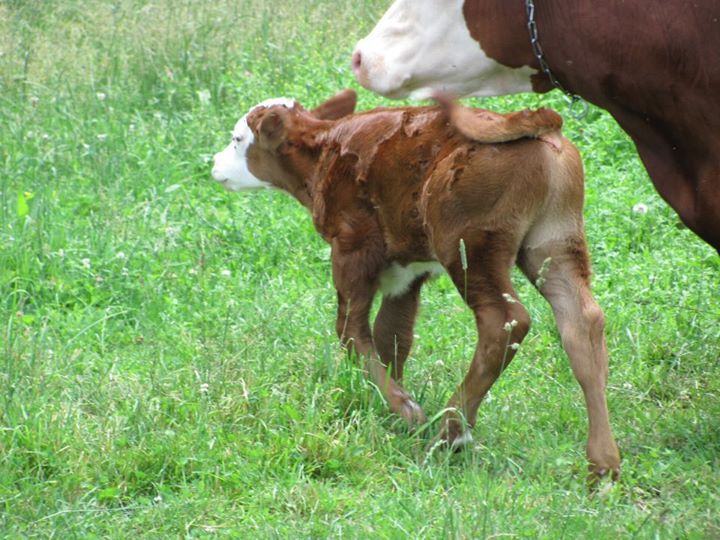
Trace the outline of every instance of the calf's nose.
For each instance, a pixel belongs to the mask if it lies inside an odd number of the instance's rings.
[[[213,158],[213,166],[211,172],[212,177],[217,181],[222,182],[226,180],[220,169],[217,164],[218,156],[220,154],[216,154]]]

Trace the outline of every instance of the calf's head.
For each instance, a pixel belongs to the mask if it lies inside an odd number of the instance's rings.
[[[267,142],[263,145],[262,136],[259,132],[258,117],[258,112],[265,109],[278,109],[291,110],[299,106],[295,101],[283,98],[279,98],[265,101],[255,106],[237,122],[232,132],[232,140],[225,149],[215,155],[212,173],[213,178],[224,186],[228,191],[241,191],[274,187],[268,178],[261,178],[257,171],[257,162],[262,156],[262,152],[268,150]],[[270,118],[279,118],[279,112],[275,111]],[[254,121],[252,127],[248,120],[251,116]]]
[[[232,132],[232,139],[225,149],[214,155],[212,177],[230,191],[243,191],[267,188],[284,188],[292,191],[288,172],[281,155],[284,146],[291,137],[311,136],[313,128],[321,126],[323,122],[334,120],[353,112],[356,104],[356,93],[350,89],[339,93],[311,111],[307,111],[295,100],[284,98],[277,98],[264,101],[255,106],[237,122]]]

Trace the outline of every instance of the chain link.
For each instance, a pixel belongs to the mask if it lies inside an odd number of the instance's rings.
[[[534,0],[525,0],[527,17],[528,22],[527,25],[530,36],[530,40],[533,51],[543,72],[550,81],[552,85],[562,91],[567,97],[569,101],[569,112],[575,119],[581,119],[585,117],[588,111],[588,104],[580,96],[569,91],[562,85],[552,72],[545,58],[544,52],[539,40],[538,34],[537,23],[535,19],[535,5]],[[581,105],[580,111],[574,110],[577,104]]]

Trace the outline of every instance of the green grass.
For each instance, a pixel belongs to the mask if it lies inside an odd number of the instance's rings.
[[[586,417],[580,390],[572,376],[548,306],[517,274],[517,286],[535,325],[517,357],[481,408],[473,447],[466,453],[423,458],[426,436],[407,433],[336,343],[329,253],[301,206],[280,193],[228,194],[209,179],[209,157],[224,146],[235,120],[259,100],[285,94],[311,106],[354,82],[348,68],[349,51],[385,9],[388,1],[319,0],[298,5],[271,1],[105,0],[0,1],[0,536],[10,538],[232,537],[473,538],[485,537],[706,538],[720,537],[720,262],[716,254],[681,225],[672,210],[657,196],[628,139],[605,113],[593,108],[585,120],[566,119],[566,133],[583,152],[587,174],[586,228],[594,264],[594,291],[606,314],[610,363],[609,400],[613,425],[623,456],[623,480],[591,494],[584,484]],[[471,315],[446,277],[427,286],[406,382],[430,415],[439,412],[467,367],[475,339]],[[482,105],[504,110],[547,105],[566,111],[561,95],[487,99]],[[360,89],[360,109],[389,103]],[[638,201],[648,206],[646,215],[631,211]]]

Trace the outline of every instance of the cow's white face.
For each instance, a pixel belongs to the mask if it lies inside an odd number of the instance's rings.
[[[530,76],[535,70],[528,68],[514,69],[506,67],[488,57],[469,33],[462,12],[464,0],[396,0],[368,36],[358,42],[352,58],[353,70],[360,84],[373,91],[392,98],[410,97],[419,98],[429,97],[435,89],[460,96],[470,95],[487,96],[531,91]]]
[[[258,108],[280,105],[290,108],[294,108],[296,101],[285,98],[277,98],[264,101],[254,107],[238,121],[232,132],[232,140],[226,148],[214,156],[214,162],[212,170],[212,175],[214,179],[222,184],[228,191],[242,191],[273,187],[270,183],[255,177],[248,168],[247,155],[248,150],[254,142],[254,135],[247,122],[248,114]]]

